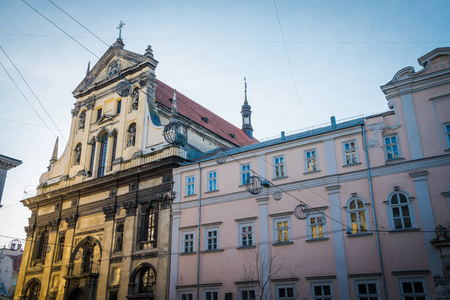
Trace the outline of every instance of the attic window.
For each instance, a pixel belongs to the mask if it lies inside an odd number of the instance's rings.
[[[230,133],[230,135],[229,133],[230,137],[234,139],[235,138],[235,134]]]
[[[210,122],[208,121],[210,120],[206,117],[202,117],[202,120],[206,123]]]

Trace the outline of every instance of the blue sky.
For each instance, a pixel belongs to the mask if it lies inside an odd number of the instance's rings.
[[[243,76],[247,77],[248,97],[253,113],[254,137],[266,138],[305,127],[327,122],[332,114],[338,119],[387,110],[386,100],[379,87],[389,81],[399,69],[409,66],[421,70],[416,59],[437,47],[449,46],[450,11],[448,1],[329,1],[325,0],[303,1],[294,0],[256,1],[71,1],[51,0],[109,45],[119,36],[116,28],[121,20],[126,24],[122,33],[126,49],[143,54],[148,44],[152,46],[155,57],[159,62],[156,72],[158,78],[239,127],[241,123],[240,110],[243,100]],[[22,1],[14,0],[0,0],[0,44],[27,81],[64,136],[68,138],[74,100],[71,93],[83,78],[89,61],[94,65],[107,49],[105,45],[62,12],[48,0],[25,0],[32,6],[90,50],[95,56],[71,39]],[[5,207],[0,209],[0,235],[23,237],[29,211],[20,204],[25,191],[32,193],[48,163],[56,137],[61,136],[1,50],[0,60],[51,130],[47,129],[2,68],[0,74],[1,107],[0,112],[0,153],[23,161],[23,165],[9,171],[2,202]],[[59,155],[65,149],[64,138],[60,137]],[[10,240],[0,237],[0,247]]]

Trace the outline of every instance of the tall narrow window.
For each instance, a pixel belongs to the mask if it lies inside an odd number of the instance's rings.
[[[363,233],[368,231],[368,225],[366,217],[366,208],[362,200],[358,199],[351,199],[348,204],[347,211],[351,230],[353,234],[358,233]]]
[[[217,228],[209,228],[205,230],[206,238],[205,244],[206,248],[205,250],[217,250],[219,246],[218,247],[219,241],[219,229]]]
[[[450,150],[450,123],[445,123],[447,124],[443,124],[445,138],[445,142],[448,150],[449,148]]]
[[[116,114],[120,114],[121,110],[121,105],[122,101],[120,100],[117,101]]]
[[[108,142],[108,134],[106,133],[102,135],[102,136],[100,139],[100,144],[99,161],[98,165],[97,176],[100,177],[104,176],[106,162],[106,158]]]
[[[208,180],[208,184],[207,187],[208,191],[216,191],[217,189],[217,172],[215,171],[210,171],[212,172],[208,172],[207,176]]]
[[[82,269],[83,273],[90,273],[92,269],[92,260],[93,256],[91,248],[86,250],[84,250],[82,265]]]
[[[102,108],[98,108],[97,111],[97,121],[100,120],[100,119],[102,115]]]
[[[37,256],[36,258],[40,260],[44,260],[46,255],[48,245],[48,241],[49,233],[47,230],[44,230],[41,235],[39,241]]]
[[[386,158],[387,160],[391,160],[396,159],[402,157],[400,156],[400,152],[397,135],[391,135],[393,136],[388,136],[384,137],[385,149]]]
[[[247,183],[247,179],[251,176],[251,165],[249,164],[242,164],[244,165],[240,165],[240,183],[241,185],[245,185]]]
[[[195,194],[195,177],[193,176],[188,176],[190,177],[186,177],[186,196],[193,195]]]
[[[116,158],[117,144],[117,134],[116,130],[113,134],[113,143],[112,147],[111,164],[111,171],[113,167],[113,163]]]
[[[93,176],[94,165],[95,157],[96,143],[95,139],[92,141],[91,156],[89,168],[88,175],[89,177]]]
[[[321,213],[311,214],[308,218],[308,226],[309,224],[308,233],[308,237],[310,240],[317,239],[325,238],[326,236],[326,229],[325,216],[324,212],[319,212]]]
[[[124,225],[122,224],[118,224],[116,228],[116,232],[115,247],[115,252],[121,252],[123,247],[123,243]]]
[[[410,229],[415,227],[413,209],[413,205],[405,194],[400,192],[396,192],[391,195],[389,201],[389,211],[391,223],[391,227],[393,230]]]
[[[141,270],[139,274],[138,289],[138,293],[148,293],[152,291],[153,290],[153,286],[156,282],[156,277],[154,272],[152,268],[146,268],[142,270]]]
[[[315,150],[311,150],[305,151],[304,157],[305,155],[305,172],[313,172],[318,170],[317,165],[317,161],[316,150],[314,149]]]
[[[275,243],[282,243],[289,242],[290,240],[290,223],[289,218],[284,218],[280,219],[275,219],[274,222],[274,239]]]
[[[285,170],[285,163],[284,156],[278,156],[280,157],[275,157],[273,158],[274,166],[274,178],[286,177]]]
[[[63,256],[64,249],[65,237],[64,235],[59,236],[58,245],[56,256],[56,260],[57,262],[62,260]]]
[[[190,253],[194,252],[194,246],[195,238],[194,231],[190,231],[188,232],[184,232],[182,236],[183,236],[183,253]]]
[[[242,247],[246,247],[253,246],[253,222],[251,223],[245,223],[239,224],[239,246]]]
[[[142,237],[142,241],[150,242],[155,249],[157,245],[158,222],[158,210],[151,206],[149,206],[145,212],[143,216],[143,225],[141,229],[143,234]]]
[[[343,143],[344,153],[344,164],[347,165],[354,164],[358,162],[357,159],[356,145],[356,141],[348,141],[350,142],[345,142]]]

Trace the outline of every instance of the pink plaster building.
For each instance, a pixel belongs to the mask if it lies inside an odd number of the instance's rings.
[[[174,188],[176,195],[173,205],[170,287],[170,299],[190,300],[195,299],[420,299],[448,299],[450,242],[445,232],[450,224],[450,48],[438,48],[418,59],[423,69],[417,72],[410,66],[401,70],[382,88],[390,110],[381,114],[338,121],[332,118],[330,123],[299,131],[253,145],[226,150],[174,170]],[[249,110],[247,102],[243,107],[243,124],[249,124]]]

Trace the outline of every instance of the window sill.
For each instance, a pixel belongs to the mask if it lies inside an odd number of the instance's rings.
[[[389,230],[389,233],[396,233],[411,232],[415,232],[420,231],[420,228],[409,228],[407,229],[401,229]]]
[[[180,253],[180,256],[186,256],[193,255],[197,253],[198,252],[195,251],[191,252],[186,252]]]
[[[271,244],[274,246],[282,246],[294,244],[292,243],[294,242],[290,241],[288,242],[278,242]]]
[[[242,246],[235,248],[239,250],[252,249],[256,248],[256,246],[254,245],[250,245],[252,246]]]
[[[401,158],[390,159],[386,160],[386,164],[391,164],[399,162],[405,160],[405,158],[403,157],[399,157]]]
[[[305,242],[310,243],[325,241],[329,240],[329,238],[328,237],[324,237],[322,238],[312,238],[305,240]]]
[[[217,192],[221,191],[217,189],[216,190],[206,191],[205,194]]]
[[[271,180],[275,180],[284,179],[288,178],[288,176],[281,176],[279,177],[275,177]]]
[[[200,252],[203,253],[211,253],[218,252],[222,252],[225,250],[223,249],[215,249],[213,250],[205,250]]]
[[[303,175],[307,175],[316,173],[320,173],[322,171],[320,170],[314,170],[316,171],[312,171],[303,173]]]
[[[371,232],[366,232],[362,233],[355,233],[347,234],[347,237],[350,238],[355,238],[369,236],[373,235],[373,233]]]
[[[450,148],[446,149],[445,148],[444,152],[450,152]]]
[[[190,195],[186,195],[184,196],[185,198],[197,196],[197,194],[192,194]]]
[[[342,167],[350,167],[359,165],[363,164],[360,162],[355,162],[357,163],[352,163],[343,165]]]

